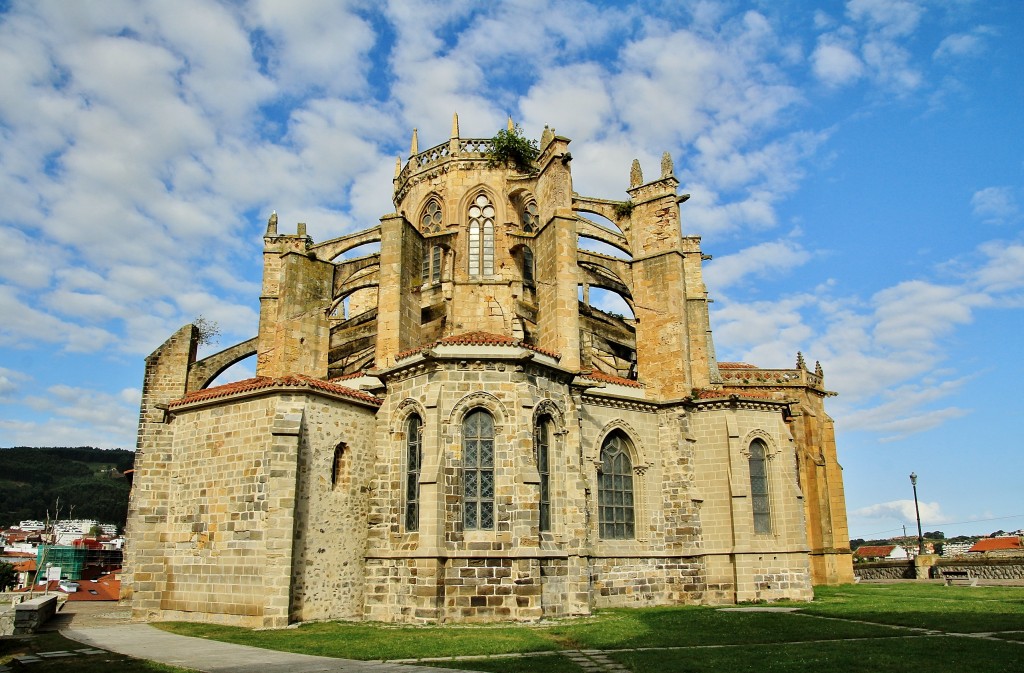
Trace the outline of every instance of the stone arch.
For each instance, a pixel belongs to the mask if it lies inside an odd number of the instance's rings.
[[[220,374],[233,365],[256,354],[258,337],[253,338],[230,347],[195,362],[189,367],[186,392],[190,392],[207,388]]]
[[[449,435],[454,439],[461,436],[461,429],[463,421],[466,415],[475,409],[481,408],[491,413],[494,420],[494,429],[496,437],[504,433],[505,429],[508,424],[510,417],[504,404],[493,395],[483,391],[477,391],[466,395],[453,406],[446,423]]]
[[[751,454],[750,447],[752,442],[756,439],[760,439],[765,443],[766,449],[765,454],[766,458],[771,459],[781,453],[781,449],[773,436],[763,429],[757,428],[748,432],[741,443],[739,449],[740,453],[745,459],[749,459]]]
[[[596,463],[600,463],[600,452],[608,436],[617,430],[621,431],[629,440],[633,454],[632,458],[634,470],[645,471],[650,465],[638,432],[628,423],[622,419],[614,419],[608,423],[597,433],[594,443],[591,448],[591,459]]]
[[[416,400],[412,398],[406,398],[397,405],[391,416],[390,423],[389,432],[393,440],[403,432],[406,422],[411,415],[416,414],[425,422],[427,417],[425,408]]]
[[[559,404],[549,399],[543,399],[535,406],[531,421],[531,426],[535,426],[540,418],[545,415],[550,416],[561,433],[566,429],[564,412]]]

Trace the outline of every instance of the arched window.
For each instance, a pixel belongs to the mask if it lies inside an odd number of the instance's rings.
[[[485,194],[479,194],[469,208],[469,233],[468,248],[469,272],[470,276],[494,275],[494,223],[495,209]]]
[[[426,233],[431,233],[440,231],[442,220],[442,213],[439,201],[436,199],[431,199],[424,208],[420,220],[421,228],[421,232]]]
[[[494,422],[492,417],[486,410],[478,409],[467,414],[463,423],[463,522],[465,530],[480,529],[489,530],[494,528]]]
[[[533,285],[535,281],[534,278],[534,257],[531,249],[527,246],[522,246],[522,270],[523,282],[528,285]]]
[[[530,201],[524,206],[522,213],[522,225],[524,232],[532,232],[536,231],[539,225],[539,217],[536,201]]]
[[[406,452],[405,477],[405,527],[407,531],[417,531],[419,522],[419,483],[422,460],[422,422],[418,415],[411,415],[408,420],[406,426]]]
[[[609,435],[604,442],[601,451],[601,466],[599,471],[598,488],[600,537],[604,539],[626,539],[635,537],[634,514],[634,496],[631,460],[629,456],[630,442],[622,432],[616,431]]]
[[[751,492],[751,502],[755,534],[771,534],[771,518],[769,488],[766,458],[767,447],[764,441],[760,439],[754,439],[750,445],[749,468]]]
[[[343,484],[344,470],[344,466],[346,447],[345,443],[339,443],[334,450],[331,468],[331,482],[332,488],[336,488]]]
[[[551,531],[550,473],[550,451],[552,424],[550,416],[544,415],[539,418],[534,430],[534,448],[536,463],[540,479],[539,522],[539,531]]]

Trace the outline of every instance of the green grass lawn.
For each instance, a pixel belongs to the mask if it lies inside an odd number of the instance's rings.
[[[421,659],[473,655],[497,655],[493,658],[435,662],[446,667],[505,673],[582,670],[558,651],[584,649],[604,650],[637,673],[648,671],[659,673],[710,671],[806,672],[822,665],[836,671],[901,670],[910,662],[928,660],[930,673],[971,669],[971,673],[1024,670],[1024,587],[946,587],[933,584],[897,583],[818,588],[814,603],[786,604],[800,609],[792,613],[724,611],[713,607],[689,607],[602,610],[590,618],[548,621],[529,625],[431,626],[417,627],[337,622],[309,624],[292,629],[261,631],[204,624],[168,623],[158,625],[172,632],[273,649],[355,659]],[[510,658],[499,656],[511,653],[539,653],[530,657]],[[946,634],[992,634],[987,639]]]

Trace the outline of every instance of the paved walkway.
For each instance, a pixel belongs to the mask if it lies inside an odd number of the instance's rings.
[[[112,604],[82,602],[68,604],[52,621],[52,626],[60,630],[62,635],[91,647],[208,673],[420,673],[457,672],[451,669],[382,662],[371,662],[289,653],[178,635],[163,631],[147,624],[129,622],[130,611]]]
[[[339,659],[283,652],[172,634],[146,624],[123,624],[119,625],[62,629],[61,634],[89,646],[139,658],[210,673],[435,673],[452,669]]]

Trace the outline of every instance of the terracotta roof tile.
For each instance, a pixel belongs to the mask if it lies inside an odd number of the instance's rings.
[[[240,393],[270,388],[285,388],[289,387],[310,388],[378,405],[382,403],[380,399],[372,395],[326,381],[302,375],[287,375],[279,378],[267,377],[256,377],[211,388],[195,391],[178,400],[172,401],[167,405],[171,408],[193,403],[225,397]]]
[[[895,545],[891,545],[887,546],[861,546],[855,551],[855,555],[864,558],[887,557],[895,549]]]
[[[367,375],[365,371],[358,371],[338,376],[327,379],[327,381],[332,383],[334,382],[353,379],[362,377]]]
[[[1001,551],[1008,550],[1022,550],[1021,542],[1019,537],[1014,536],[1012,537],[1000,537],[980,539],[967,551],[972,552]]]
[[[759,369],[759,367],[755,365],[750,364],[741,362],[718,362],[718,367],[721,369]]]
[[[439,345],[468,345],[521,347],[560,360],[560,355],[554,352],[507,336],[479,331],[474,331],[461,334],[448,336],[434,342],[402,352],[396,355],[396,361],[401,360]]]
[[[598,370],[592,370],[587,372],[582,372],[578,375],[582,378],[603,382],[638,388],[645,387],[638,381],[608,374]]]

